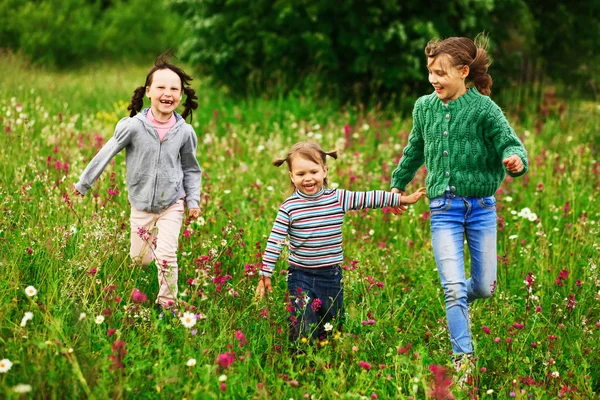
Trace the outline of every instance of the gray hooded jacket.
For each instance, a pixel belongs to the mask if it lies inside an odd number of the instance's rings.
[[[114,135],[102,148],[91,161],[84,171],[75,187],[81,193],[85,195],[113,157],[125,147],[126,153],[128,199],[132,206],[141,211],[158,213],[185,196],[188,208],[199,208],[201,177],[201,170],[196,157],[197,138],[194,129],[177,113],[176,122],[161,142],[156,130],[146,118],[148,108],[133,117],[123,118],[116,126]]]

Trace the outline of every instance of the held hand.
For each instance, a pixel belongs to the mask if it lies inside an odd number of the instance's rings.
[[[191,219],[195,219],[199,217],[201,212],[201,209],[199,208],[192,208],[194,209],[189,209],[188,212],[189,216]]]
[[[262,274],[259,278],[259,282],[256,291],[255,296],[262,300],[266,292],[272,293],[271,279],[270,277],[262,276]]]
[[[75,186],[76,185],[72,185],[72,193],[75,197],[76,196],[84,197],[84,194],[80,193]]]
[[[410,195],[406,196],[402,196],[401,199],[402,204],[413,204],[420,200],[423,196],[426,196],[426,189],[425,187],[421,187],[414,193]]]
[[[400,206],[392,208],[391,209],[392,213],[396,215],[402,215],[404,211],[408,210],[407,209],[404,205],[400,205]],[[401,194],[402,196],[402,192],[397,188],[392,188],[391,191],[393,193]]]
[[[502,161],[507,170],[512,173],[518,173],[522,171],[524,166],[523,167],[523,163],[521,159],[518,155],[514,154],[509,157],[505,159]]]

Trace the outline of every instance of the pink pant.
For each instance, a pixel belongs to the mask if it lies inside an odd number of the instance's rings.
[[[176,303],[178,287],[177,283],[178,277],[178,268],[177,259],[178,241],[184,215],[184,201],[180,200],[158,214],[138,210],[132,207],[130,216],[131,232],[131,240],[130,255],[133,261],[147,266],[154,259],[158,270],[159,293],[155,303],[168,307]]]

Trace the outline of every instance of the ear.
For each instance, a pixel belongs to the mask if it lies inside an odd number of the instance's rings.
[[[150,91],[150,87],[148,86],[146,86],[146,95],[149,99],[150,97],[149,93]]]
[[[461,70],[461,78],[464,79],[469,75],[470,71],[470,67],[468,65],[464,65]]]
[[[327,178],[328,174],[328,167],[325,165],[323,169],[324,169],[324,179]]]
[[[292,183],[293,183],[293,176],[291,171],[288,171],[289,176]]]

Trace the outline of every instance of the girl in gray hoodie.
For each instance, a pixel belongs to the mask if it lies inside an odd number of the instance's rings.
[[[94,157],[83,172],[74,190],[75,195],[84,196],[114,156],[125,148],[126,154],[128,199],[131,205],[131,238],[130,257],[136,262],[146,265],[155,260],[158,270],[159,292],[156,301],[159,309],[168,308],[173,309],[177,302],[177,283],[178,271],[177,258],[178,240],[184,216],[184,201],[187,205],[190,218],[197,218],[200,214],[200,196],[201,170],[196,157],[197,138],[193,127],[184,120],[198,107],[196,92],[188,84],[193,79],[181,69],[168,62],[168,55],[160,55],[146,77],[145,85],[136,88],[129,107],[130,115],[118,122],[113,136]],[[174,111],[179,105],[185,93],[184,112],[180,115]],[[142,109],[145,95],[150,99],[150,107]]]

